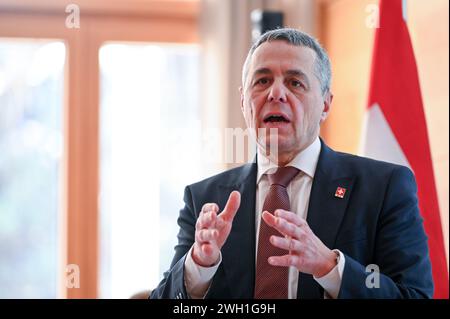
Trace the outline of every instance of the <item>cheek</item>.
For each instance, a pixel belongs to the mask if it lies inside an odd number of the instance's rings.
[[[293,114],[295,120],[293,124],[296,131],[302,134],[307,131],[316,126],[319,122],[321,113],[320,108],[316,100],[314,100],[305,96],[295,96],[289,101]]]
[[[253,127],[254,125],[254,113],[253,109],[254,107],[252,102],[251,99],[248,98],[244,100],[244,108],[243,110],[245,121],[248,127]]]
[[[294,121],[293,120],[293,125],[297,127],[298,126],[303,126],[306,114],[305,113],[304,99],[300,97],[293,95],[289,97],[288,98],[288,103],[290,106]]]
[[[252,119],[257,120],[265,104],[266,99],[260,94],[252,94],[249,101],[249,111],[251,112],[252,118]]]
[[[295,110],[297,113],[301,113],[305,115],[305,117],[309,118],[314,117],[321,113],[320,108],[320,103],[319,99],[311,97],[312,96],[303,95],[299,95],[294,97],[293,102],[296,105]]]

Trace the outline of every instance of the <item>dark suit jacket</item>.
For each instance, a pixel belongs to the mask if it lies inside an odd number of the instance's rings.
[[[426,237],[418,207],[415,179],[411,171],[405,167],[333,151],[321,141],[322,146],[312,186],[307,216],[307,222],[314,233],[329,249],[338,249],[345,254],[345,264],[339,298],[432,298],[433,285]],[[180,227],[175,255],[170,268],[158,286],[151,294],[151,298],[188,298],[184,283],[184,263],[186,254],[194,242],[195,224],[202,207],[206,202],[216,202],[222,210],[231,191],[238,190],[241,194],[241,205],[235,217],[230,235],[222,249],[222,262],[214,276],[206,298],[253,298],[255,275],[255,208],[257,165],[252,163],[225,172],[186,187],[184,196],[185,206],[180,212],[178,223]],[[323,298],[323,289],[309,274],[299,273],[298,298]],[[380,271],[379,288],[367,288],[366,280],[371,273],[365,271],[368,264],[376,264]],[[344,198],[334,197],[338,186],[347,189]]]

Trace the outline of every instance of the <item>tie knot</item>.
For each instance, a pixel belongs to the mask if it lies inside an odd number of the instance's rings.
[[[276,172],[272,174],[268,174],[268,178],[270,183],[270,185],[277,184],[282,186],[285,187],[292,181],[299,172],[297,168],[289,166],[290,167],[279,167],[276,171]]]

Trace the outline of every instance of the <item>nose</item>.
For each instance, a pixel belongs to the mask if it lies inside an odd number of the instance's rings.
[[[283,83],[279,81],[274,81],[270,89],[270,91],[268,97],[268,101],[271,102],[277,102],[286,103],[287,99],[286,94],[286,89]]]

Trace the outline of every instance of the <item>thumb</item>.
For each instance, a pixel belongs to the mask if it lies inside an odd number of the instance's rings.
[[[223,211],[220,215],[224,221],[228,222],[233,220],[234,216],[235,216],[238,209],[239,209],[241,197],[240,193],[237,191],[233,191],[230,195],[225,207]]]

